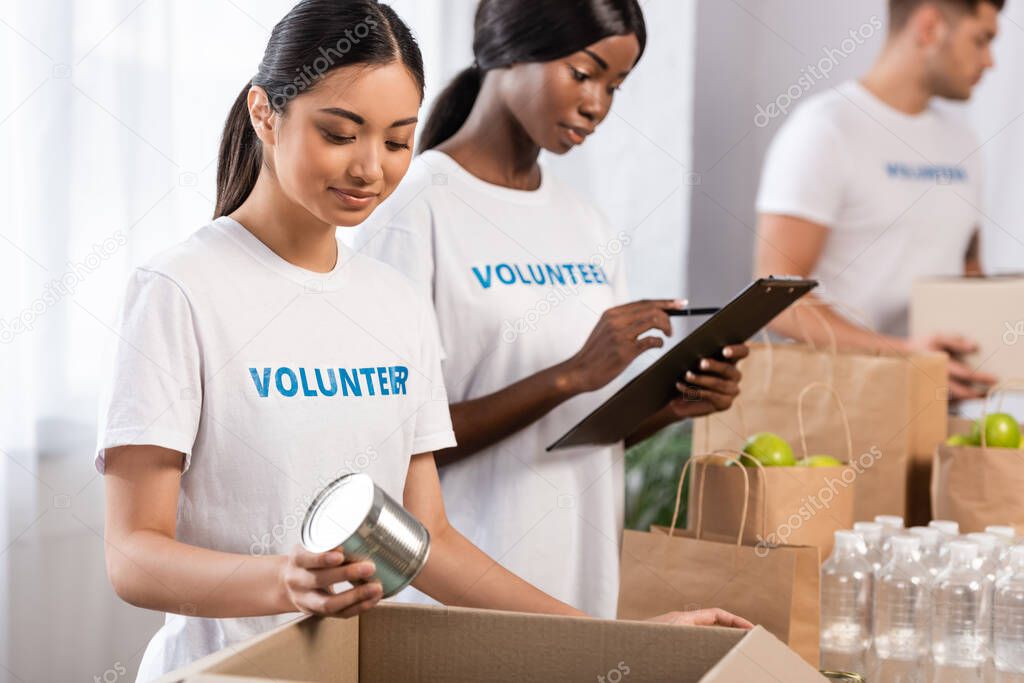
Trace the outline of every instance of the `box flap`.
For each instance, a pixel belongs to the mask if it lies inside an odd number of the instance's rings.
[[[760,683],[823,683],[827,680],[815,669],[763,627],[757,626],[752,630],[700,680],[700,683],[735,683],[739,681],[756,681]]]
[[[230,646],[159,678],[156,683],[194,683],[201,680],[200,676],[215,674],[227,676],[234,682],[291,681],[345,683],[359,683],[359,620],[309,617],[298,617],[293,621],[237,644]]]
[[[362,683],[401,681],[437,681],[475,683],[485,680],[519,683],[525,680],[561,681],[580,680],[678,681],[694,683],[745,636],[744,630],[702,627],[683,627],[637,622],[551,616],[459,608],[433,608],[415,605],[388,605],[363,615],[360,654]]]

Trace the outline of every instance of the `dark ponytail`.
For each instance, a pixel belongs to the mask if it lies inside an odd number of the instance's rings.
[[[577,52],[590,45],[612,35],[636,35],[642,56],[646,42],[646,27],[638,0],[480,0],[475,16],[473,48],[475,64],[459,73],[436,99],[421,135],[420,151],[434,148],[455,134],[467,120],[480,90],[486,72],[520,63],[552,61]]]
[[[225,124],[218,155],[215,218],[232,213],[240,206],[254,187],[259,174],[262,158],[259,140],[250,122],[247,97],[252,84],[250,81],[242,90],[231,107]]]
[[[381,65],[397,62],[405,66],[414,79],[422,97],[424,86],[423,62],[419,48],[408,27],[390,7],[373,0],[302,0],[275,25],[256,75],[242,90],[233,104],[226,120],[219,150],[214,218],[232,213],[244,202],[256,184],[263,161],[261,143],[251,124],[248,106],[248,92],[252,86],[259,86],[266,91],[270,107],[283,116],[290,101],[315,87],[321,78],[336,68],[358,64]]]
[[[467,120],[482,86],[483,74],[479,67],[471,66],[459,73],[437,97],[421,134],[420,151],[430,149],[453,136]]]

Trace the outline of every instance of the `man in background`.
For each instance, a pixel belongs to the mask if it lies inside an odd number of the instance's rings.
[[[757,204],[759,216],[755,268],[758,274],[794,274],[821,280],[821,293],[812,302],[832,329],[840,347],[876,351],[941,350],[950,354],[950,397],[962,399],[980,397],[997,378],[971,369],[956,358],[975,349],[973,342],[953,334],[919,339],[907,338],[909,300],[913,282],[924,277],[980,274],[979,247],[981,164],[978,141],[960,118],[936,105],[935,99],[967,101],[986,69],[994,66],[990,49],[1004,0],[889,0],[889,31],[883,50],[870,70],[859,81],[850,81],[811,98],[794,112],[772,143],[765,162]],[[826,342],[830,335],[814,317],[793,308],[771,326],[777,333],[818,343]]]

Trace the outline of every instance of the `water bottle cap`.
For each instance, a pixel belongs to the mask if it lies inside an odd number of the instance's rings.
[[[874,519],[875,522],[880,524],[884,527],[891,529],[902,529],[904,526],[904,520],[902,516],[892,515],[877,515]]]
[[[979,547],[977,544],[967,541],[953,541],[948,544],[950,555],[950,561],[961,564],[973,562],[977,558]]]
[[[1001,525],[990,525],[985,528],[985,532],[992,534],[1002,539],[1012,541],[1016,540],[1016,531],[1014,527]]]
[[[955,536],[959,535],[959,526],[958,522],[949,520],[933,520],[929,523],[929,527],[939,530],[942,533],[949,536]]]
[[[838,530],[834,532],[835,545],[837,549],[841,548],[845,550],[859,550],[864,542],[860,535],[856,532],[848,530]]]
[[[890,541],[891,547],[894,552],[908,553],[913,553],[919,550],[920,546],[920,539],[915,536],[901,534],[891,537]]]
[[[861,535],[866,540],[880,540],[883,532],[883,525],[876,522],[854,522],[853,530]]]
[[[966,535],[967,540],[976,544],[980,547],[990,552],[998,543],[998,537],[990,533],[980,532],[973,532]]]
[[[928,527],[917,526],[909,529],[909,533],[920,539],[922,546],[927,546],[931,547],[937,545],[941,540],[941,532],[936,529]]]

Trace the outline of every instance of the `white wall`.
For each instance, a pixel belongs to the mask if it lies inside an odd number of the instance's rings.
[[[969,108],[969,112],[982,146],[979,151],[985,162],[985,193],[983,210],[987,216],[983,227],[982,258],[985,271],[996,273],[1024,272],[1024,189],[1024,166],[1022,162],[1024,147],[1024,90],[1020,87],[1024,80],[1024,1],[1008,0],[1000,26],[1000,34],[994,45],[995,68],[987,74],[978,88]]]
[[[809,66],[817,66],[829,49],[842,50],[851,30],[857,30],[877,17],[885,22],[885,0],[813,0],[749,0],[721,1],[707,0],[698,3],[693,162],[696,173],[690,221],[690,250],[687,294],[693,304],[708,305],[725,302],[751,279],[755,218],[754,204],[765,149],[785,117],[777,118],[764,128],[755,123],[758,107],[773,102],[799,80]],[[796,100],[797,104],[812,94],[834,86],[865,71],[882,43],[881,31],[850,51],[847,57],[833,52],[833,68],[827,79],[811,78],[812,87]]]

